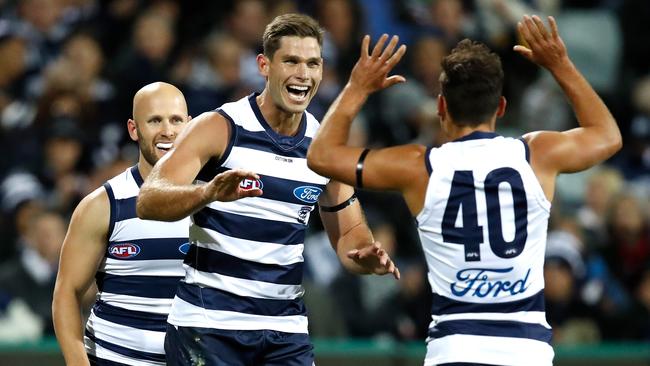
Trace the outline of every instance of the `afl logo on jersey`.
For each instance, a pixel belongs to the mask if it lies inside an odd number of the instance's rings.
[[[189,250],[190,246],[190,244],[188,243],[184,243],[178,248],[181,253],[183,254],[187,254]]]
[[[294,196],[301,201],[312,204],[317,202],[319,197],[322,192],[322,189],[317,187],[311,186],[301,186],[294,189],[293,192]]]
[[[108,248],[109,254],[113,257],[120,259],[126,259],[131,258],[137,256],[140,252],[140,248],[138,245],[129,243],[121,243],[119,244],[113,244]]]
[[[245,179],[240,183],[240,187],[245,190],[260,189],[264,188],[263,187],[262,181],[258,179],[258,180]]]

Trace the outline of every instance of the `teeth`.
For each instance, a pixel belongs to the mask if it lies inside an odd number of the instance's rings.
[[[304,91],[303,92],[308,90],[309,88],[306,86],[300,86],[294,85],[290,85],[289,88],[295,89],[300,91]]]
[[[169,142],[171,143],[157,143],[156,146],[157,148],[164,149],[171,149],[173,147],[173,143]]]

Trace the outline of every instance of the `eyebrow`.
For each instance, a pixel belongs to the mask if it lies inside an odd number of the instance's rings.
[[[289,60],[293,59],[303,61],[303,60],[307,62],[322,62],[323,58],[321,56],[317,57],[304,58],[297,55],[288,54],[288,55],[281,56],[283,60]]]

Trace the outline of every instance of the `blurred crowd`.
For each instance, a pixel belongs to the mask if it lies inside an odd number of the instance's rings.
[[[398,70],[409,82],[372,96],[354,124],[352,139],[359,145],[384,146],[414,142],[437,146],[445,141],[439,131],[436,108],[441,59],[465,36],[486,43],[502,57],[506,78],[504,93],[508,101],[506,116],[498,121],[498,132],[513,137],[534,129],[566,130],[578,125],[562,93],[550,76],[511,51],[518,40],[514,25],[525,14],[554,15],[572,59],[610,107],[624,134],[624,149],[602,167],[559,179],[549,230],[545,269],[547,314],[557,344],[650,339],[650,26],[650,2],[615,0],[299,0],[180,1],[164,0],[0,0],[0,145],[4,152],[0,164],[0,341],[29,340],[53,334],[50,307],[60,248],[71,212],[83,196],[136,162],[138,149],[125,132],[134,92],[147,83],[163,80],[177,85],[185,94],[192,117],[263,88],[264,81],[257,71],[255,57],[261,50],[261,37],[266,23],[278,14],[300,11],[314,16],[327,31],[323,48],[324,74],[320,89],[308,109],[320,119],[346,81],[359,53],[361,37],[368,32],[376,40],[381,33],[398,34],[409,49]],[[403,277],[399,282],[387,277],[351,275],[342,270],[317,219],[313,217],[305,247],[307,300],[312,334],[317,337],[372,337],[402,340],[423,340],[429,323],[430,291],[413,219],[399,196],[362,190],[360,197],[376,237],[400,265]]]

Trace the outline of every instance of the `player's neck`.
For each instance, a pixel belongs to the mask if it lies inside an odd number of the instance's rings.
[[[494,121],[487,122],[474,126],[466,126],[458,125],[450,121],[446,125],[446,134],[449,141],[452,141],[461,138],[470,134],[477,131],[484,132],[495,132],[495,125]]]
[[[287,136],[294,136],[298,131],[302,118],[302,113],[292,113],[281,110],[272,102],[270,95],[265,91],[256,97],[256,101],[265,120],[272,129],[279,134]]]
[[[138,169],[139,172],[143,180],[146,180],[152,169],[152,166],[144,159],[141,155],[137,165]]]

